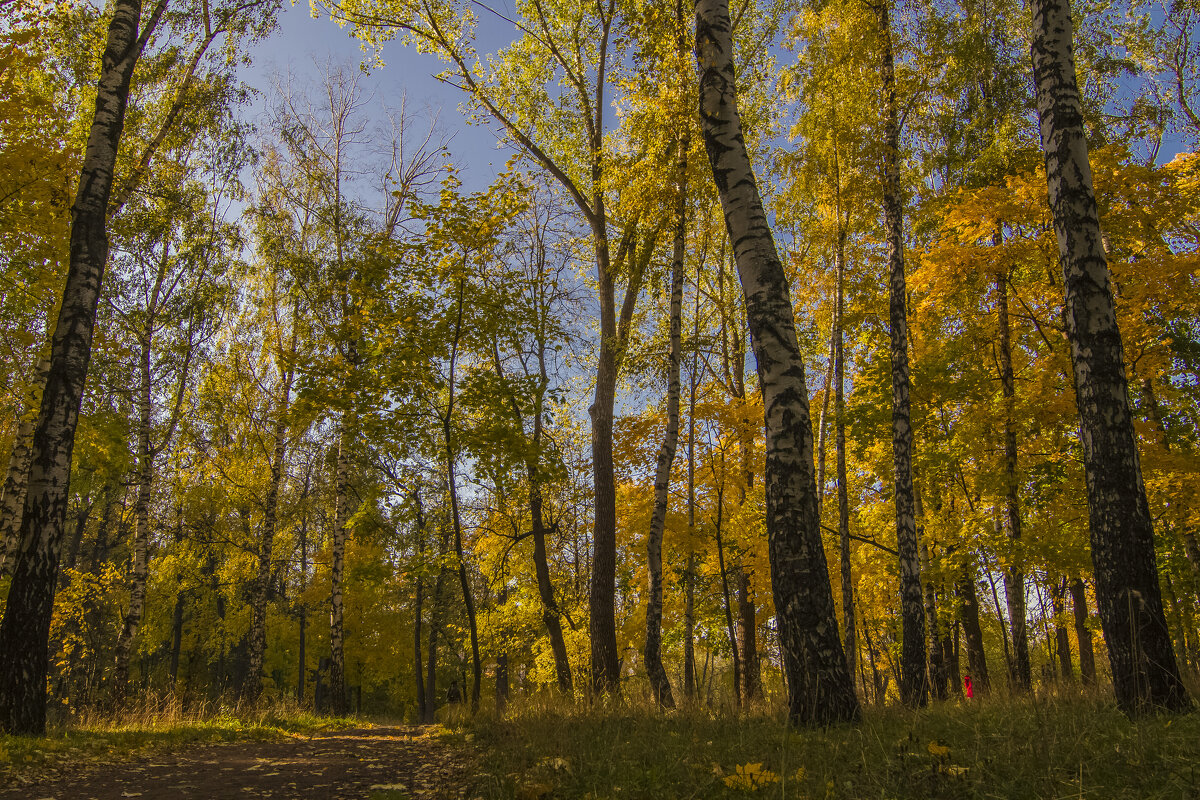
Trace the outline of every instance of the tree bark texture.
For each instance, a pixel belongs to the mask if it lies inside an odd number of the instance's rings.
[[[1107,647],[1118,706],[1127,714],[1134,715],[1157,709],[1184,710],[1193,705],[1181,680],[1163,610],[1150,517],[1133,426],[1121,336],[1119,332],[1096,205],[1073,53],[1073,27],[1069,0],[1033,0],[1032,56],[1042,144],[1045,157],[1049,196],[1064,277],[1066,322],[1071,351],[1083,449],[1097,604]]]
[[[882,43],[880,50],[880,68],[884,100],[884,151],[882,171],[884,223],[889,269],[890,350],[892,381],[892,421],[895,511],[899,561],[902,640],[899,688],[902,702],[911,707],[924,705],[927,699],[925,628],[914,505],[912,469],[912,440],[904,252],[903,213],[899,169],[899,126],[890,20],[890,2],[886,0],[874,7]]]
[[[350,533],[351,499],[349,451],[352,442],[351,423],[351,412],[347,411],[342,414],[336,460],[335,484],[336,488],[335,511],[331,547],[330,644],[330,705],[334,713],[340,715],[348,710],[345,678],[344,637],[343,577],[345,549]]]
[[[796,725],[821,725],[859,718],[860,710],[842,649],[820,531],[814,470],[813,435],[802,355],[799,350],[788,283],[767,220],[746,147],[736,97],[732,34],[727,0],[697,0],[696,10],[696,54],[700,75],[700,112],[706,147],[741,280],[765,409],[767,531],[773,590],[789,698],[789,719]]]
[[[677,197],[671,276],[671,290],[669,319],[668,380],[666,404],[666,430],[657,458],[654,488],[654,504],[647,540],[649,594],[647,600],[644,658],[648,676],[656,701],[663,707],[673,708],[675,704],[670,683],[661,655],[663,599],[662,544],[668,506],[671,471],[678,444],[680,421],[680,376],[681,336],[687,201],[687,151],[691,138],[685,133],[677,139],[678,155],[676,167]]]
[[[98,83],[93,120],[86,145],[77,194],[72,207],[68,272],[52,340],[50,364],[32,441],[29,478],[20,530],[20,543],[0,633],[0,731],[35,735],[44,732],[49,633],[62,539],[66,521],[71,462],[78,416],[88,369],[98,300],[108,253],[106,218],[133,71],[149,36],[164,12],[167,0],[160,0],[140,32],[141,0],[114,0]]]

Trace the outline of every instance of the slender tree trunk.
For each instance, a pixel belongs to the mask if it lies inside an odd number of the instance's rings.
[[[723,485],[718,484],[716,494],[716,513],[714,530],[722,592],[723,608],[726,624],[726,630],[731,650],[733,669],[733,684],[735,699],[738,707],[742,707],[742,664],[732,607],[732,602],[723,544]]]
[[[262,671],[266,645],[266,622],[273,549],[277,522],[280,490],[285,469],[287,435],[293,373],[289,367],[283,375],[282,394],[276,410],[276,419],[273,433],[274,443],[270,467],[270,478],[264,505],[264,521],[258,549],[257,575],[252,585],[251,608],[251,626],[249,636],[249,670],[244,696],[251,702],[256,702],[262,692]]]
[[[344,613],[342,593],[345,550],[350,533],[351,499],[349,450],[352,441],[351,422],[351,412],[344,410],[340,426],[338,449],[336,460],[336,485],[335,516],[331,542],[330,649],[330,707],[335,715],[345,714],[348,709],[345,674],[344,647]]]
[[[449,527],[445,526],[439,542],[438,561],[442,565],[435,580],[431,613],[426,675],[426,717],[422,720],[427,724],[434,724],[437,705],[437,650],[444,613],[443,605],[445,580],[448,570],[444,564],[445,556],[449,548],[450,533]]]
[[[843,610],[844,648],[848,671],[852,679],[855,674],[858,651],[855,632],[854,584],[851,561],[846,449],[845,407],[844,321],[845,231],[841,223],[840,198],[840,173],[836,168],[838,201],[835,210],[838,215],[837,244],[835,258],[837,293],[835,309],[834,354],[834,375],[833,382],[839,543],[840,563],[840,578]]]
[[[102,60],[93,120],[89,133],[77,194],[72,208],[69,267],[52,342],[50,363],[31,449],[31,464],[19,537],[21,544],[15,563],[0,636],[0,731],[25,734],[44,732],[49,632],[67,504],[75,431],[90,358],[97,304],[108,251],[106,218],[132,74],[146,42],[165,10],[166,0],[156,5],[139,34],[141,0],[115,0]]]
[[[416,510],[416,521],[415,519],[418,570],[415,588],[414,609],[414,670],[418,718],[422,721],[426,720],[428,713],[428,702],[425,691],[424,666],[422,655],[422,619],[424,603],[424,582],[426,522],[423,505],[420,496],[420,487],[412,491],[412,496]]]
[[[130,577],[130,603],[124,618],[123,628],[116,645],[115,666],[113,681],[113,698],[116,705],[124,702],[127,689],[130,663],[136,638],[145,609],[146,586],[148,575],[148,553],[150,526],[149,507],[153,476],[153,465],[155,454],[151,441],[152,425],[151,368],[153,315],[151,311],[147,337],[144,342],[139,362],[141,384],[138,399],[139,420],[137,454],[137,487],[134,511],[135,527],[132,549],[133,562]]]
[[[973,562],[969,562],[961,572],[955,588],[959,604],[959,615],[966,647],[968,673],[972,678],[974,688],[982,693],[990,689],[990,681],[979,614],[979,603],[975,580],[975,568]]]
[[[1107,646],[1118,706],[1131,717],[1154,709],[1181,710],[1191,708],[1191,700],[1181,681],[1166,622],[1159,586],[1152,527],[1133,427],[1122,344],[1117,322],[1095,200],[1073,54],[1073,28],[1069,0],[1034,0],[1032,56],[1049,193],[1064,276],[1067,333],[1070,341],[1083,448],[1097,603]]]
[[[1054,617],[1056,647],[1059,661],[1060,672],[1064,680],[1071,681],[1075,680],[1071,660],[1069,634],[1063,623],[1064,608],[1063,598],[1066,588],[1066,581],[1062,578],[1051,585],[1051,598]]]
[[[509,685],[508,658],[508,650],[502,650],[497,657],[497,663],[495,673],[495,694],[497,711],[502,713],[506,706],[509,698],[510,689]],[[507,585],[502,583],[497,600],[497,605],[501,607],[508,601],[508,590]]]
[[[676,219],[672,260],[666,412],[667,417],[664,438],[657,457],[654,488],[654,505],[647,540],[649,592],[646,609],[646,634],[644,657],[648,676],[656,701],[665,708],[673,708],[675,704],[661,653],[663,602],[662,543],[668,506],[670,477],[678,442],[679,429],[681,336],[687,199],[687,151],[691,138],[685,133],[678,138]]]
[[[796,335],[789,287],[767,220],[744,140],[737,105],[728,0],[697,0],[696,5],[696,55],[700,73],[700,112],[707,150],[741,280],[765,409],[767,533],[774,597],[789,693],[789,718],[794,724],[820,725],[857,719],[861,712],[842,649],[820,531],[813,457],[813,436],[804,369]]]
[[[1015,400],[1015,383],[1011,352],[1011,329],[1009,324],[1007,282],[1004,274],[998,271],[994,280],[997,299],[999,370],[1004,401],[1005,509],[1008,533],[1013,546],[1010,565],[1004,574],[1006,596],[1011,627],[1012,651],[1012,667],[1011,686],[1018,691],[1029,690],[1032,680],[1028,641],[1026,603],[1026,587],[1022,553],[1020,549],[1022,530],[1017,469],[1017,446],[1014,404]],[[998,232],[994,242],[999,243]]]
[[[894,491],[900,582],[900,607],[903,627],[899,686],[902,703],[911,707],[925,705],[927,698],[925,628],[914,505],[912,470],[912,440],[904,252],[903,213],[899,169],[899,127],[890,21],[890,0],[885,0],[874,7],[882,40],[880,67],[885,106],[884,113],[883,205],[889,267],[893,454],[895,481]]]
[[[1085,588],[1082,580],[1077,577],[1070,584],[1069,589],[1072,600],[1074,623],[1078,643],[1081,681],[1086,686],[1094,685],[1096,681],[1094,652],[1092,640],[1092,634],[1087,624],[1089,614]]]
[[[308,512],[306,507],[302,516],[299,533],[299,547],[300,553],[299,576],[298,629],[298,654],[297,703],[304,704],[306,689],[307,659],[306,661],[307,607],[304,597],[307,587],[308,553]],[[310,472],[306,472],[303,496],[306,500],[309,488]]]
[[[698,374],[698,349],[694,349],[690,378],[687,480],[688,544],[687,560],[683,577],[685,594],[684,627],[684,694],[689,701],[694,700],[698,692],[695,673],[694,641],[695,637],[695,591],[696,559],[694,551],[696,532],[695,453],[695,417]],[[694,314],[694,334],[698,330],[699,313]],[[700,292],[697,279],[697,311]],[[696,340],[693,335],[693,347]]]

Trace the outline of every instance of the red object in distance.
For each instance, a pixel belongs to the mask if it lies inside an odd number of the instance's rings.
[[[964,675],[964,688],[967,699],[973,699],[974,696],[971,675]]]

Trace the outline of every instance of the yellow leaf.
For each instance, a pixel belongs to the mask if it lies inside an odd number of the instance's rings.
[[[928,752],[937,757],[945,757],[950,751],[950,747],[941,745],[935,740],[929,743],[928,748]]]

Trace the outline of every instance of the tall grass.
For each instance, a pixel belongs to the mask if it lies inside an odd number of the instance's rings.
[[[862,723],[813,731],[791,730],[782,714],[762,709],[739,715],[694,708],[662,713],[640,702],[609,702],[587,706],[541,697],[510,706],[503,717],[486,713],[459,728],[460,735],[472,738],[481,753],[478,793],[487,798],[729,798],[733,797],[804,798],[1120,798],[1188,800],[1200,799],[1200,714],[1129,721],[1104,696],[1064,690],[1058,694],[1017,697],[999,696],[941,703],[915,712],[900,708],[866,709]]]

